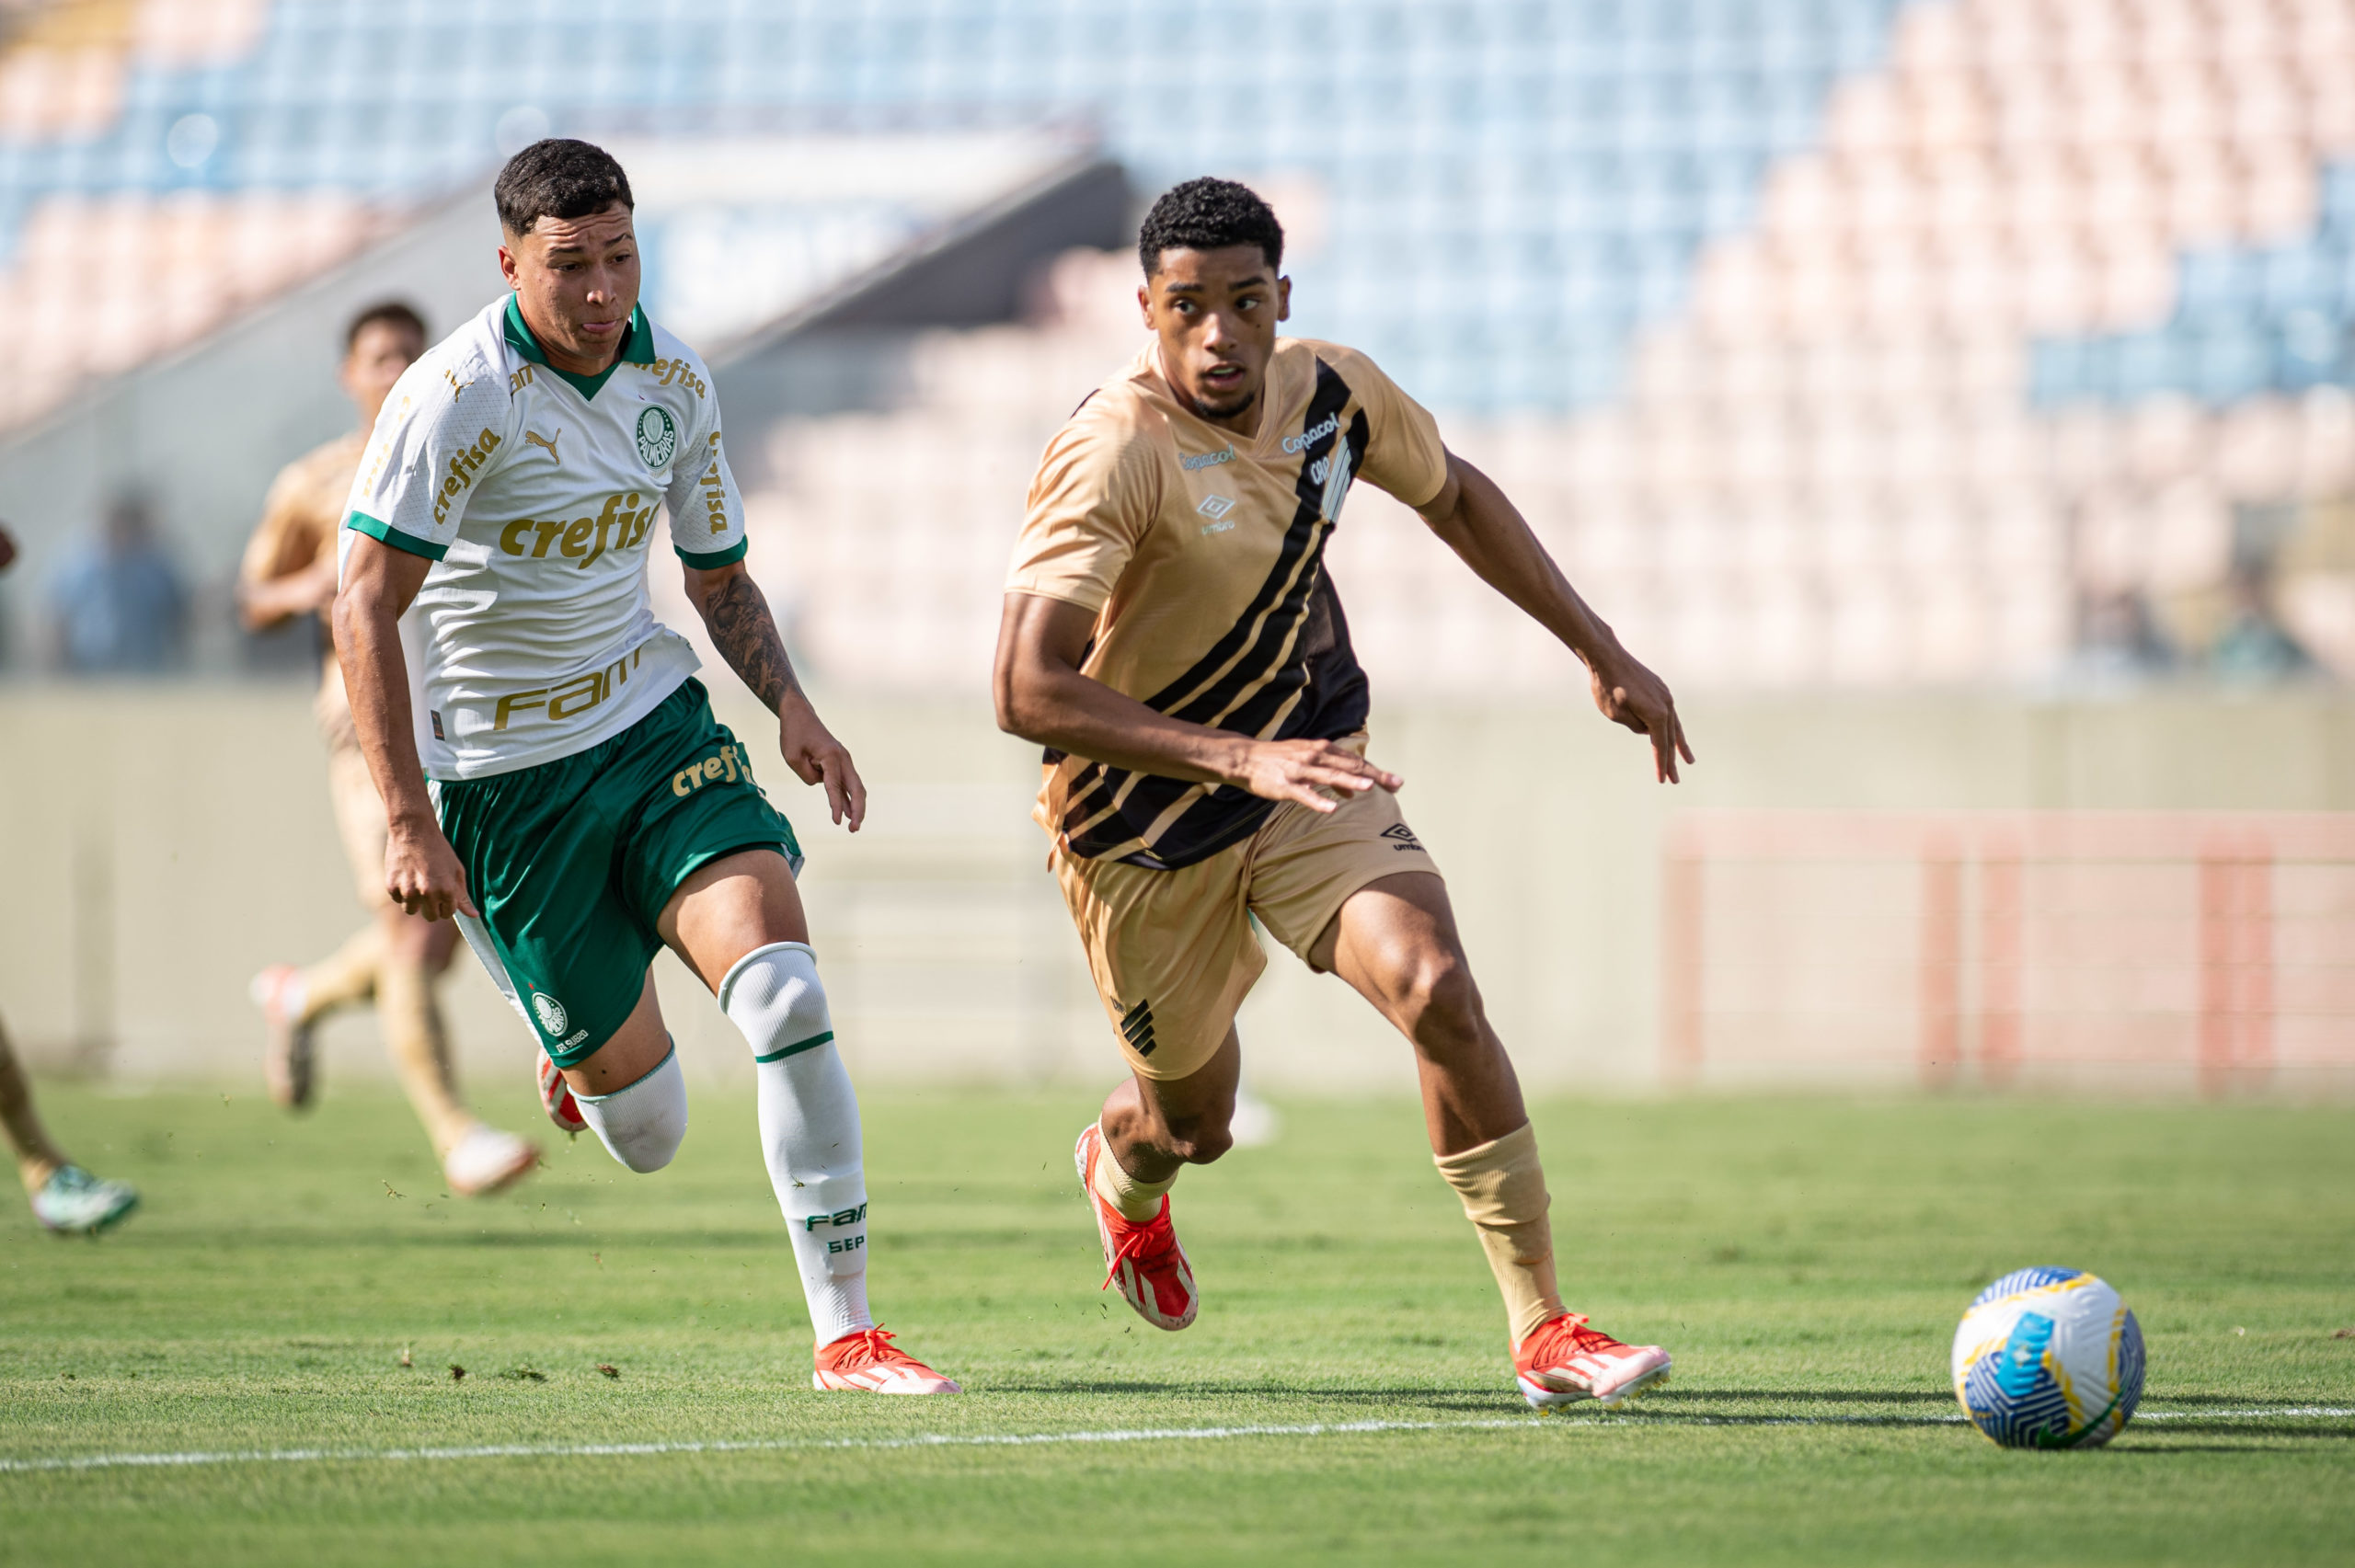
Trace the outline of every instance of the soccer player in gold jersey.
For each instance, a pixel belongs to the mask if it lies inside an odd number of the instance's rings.
[[[313,1029],[327,1013],[373,997],[385,1043],[404,1089],[434,1147],[452,1191],[467,1196],[493,1193],[523,1177],[539,1161],[534,1143],[478,1120],[458,1099],[434,986],[449,966],[457,938],[454,923],[407,914],[390,900],[384,883],[386,815],[358,744],[336,651],[327,646],[315,712],[327,748],[331,803],[369,923],[330,955],[306,967],[274,965],[255,978],[252,992],[270,1026],[265,1071],[274,1100],[291,1109],[307,1105],[314,1091]],[[285,466],[271,487],[242,562],[237,594],[242,619],[251,630],[266,630],[304,613],[325,614],[337,592],[337,537],[367,437],[390,388],[425,349],[425,323],[409,305],[387,301],[362,311],[349,326],[339,381],[360,415],[356,428]]]
[[[1554,634],[1586,665],[1603,715],[1647,738],[1662,782],[1690,761],[1669,691],[1583,602],[1499,488],[1444,446],[1434,421],[1359,351],[1277,335],[1291,297],[1275,214],[1243,185],[1198,178],[1162,195],[1140,232],[1141,309],[1153,340],[1077,410],[1041,458],[1009,578],[994,675],[1000,726],[1048,749],[1038,817],[1053,840],[1051,860],[1132,1072],[1080,1136],[1074,1155],[1098,1223],[1109,1278],[1147,1322],[1176,1331],[1194,1321],[1199,1293],[1171,1224],[1167,1192],[1186,1164],[1212,1162],[1227,1150],[1240,1059],[1235,1012],[1265,965],[1251,917],[1316,970],[1338,973],[1406,1034],[1415,1050],[1433,1158],[1474,1225],[1504,1299],[1519,1390],[1539,1408],[1591,1398],[1612,1403],[1668,1375],[1666,1351],[1620,1343],[1566,1309],[1557,1287],[1545,1176],[1513,1069],[1485,1015],[1440,875],[1394,799],[1402,780],[1366,757],[1367,686],[1322,555],[1353,480],[1363,478],[1407,503],[1476,573]]]

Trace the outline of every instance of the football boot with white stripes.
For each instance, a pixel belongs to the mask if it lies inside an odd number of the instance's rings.
[[[1540,1411],[1590,1399],[1608,1407],[1668,1379],[1672,1361],[1660,1346],[1630,1346],[1590,1326],[1584,1314],[1566,1313],[1541,1324],[1523,1340],[1515,1354],[1518,1388],[1529,1404]]]

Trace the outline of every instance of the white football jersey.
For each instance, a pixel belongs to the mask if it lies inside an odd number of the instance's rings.
[[[350,495],[342,547],[356,532],[434,562],[402,624],[420,759],[430,777],[454,781],[510,772],[581,751],[625,729],[676,689],[700,663],[687,641],[655,620],[647,589],[648,542],[658,508],[667,507],[672,544],[686,564],[706,569],[741,559],[747,547],[741,502],[722,452],[720,418],[706,366],[695,353],[637,310],[617,361],[599,377],[578,377],[550,366],[510,295],[488,308],[410,365],[384,404]]]

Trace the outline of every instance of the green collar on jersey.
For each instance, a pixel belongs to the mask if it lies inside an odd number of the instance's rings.
[[[529,361],[545,367],[574,387],[586,399],[592,399],[623,361],[651,365],[656,359],[650,326],[640,306],[634,306],[626,335],[613,363],[598,373],[584,377],[551,365],[521,314],[518,296],[511,292],[504,315],[504,339]]]

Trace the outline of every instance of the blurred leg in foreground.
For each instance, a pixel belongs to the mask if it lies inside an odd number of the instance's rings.
[[[100,1180],[73,1162],[50,1138],[34,1107],[29,1083],[14,1054],[4,1028],[0,1028],[0,1125],[4,1125],[35,1216],[45,1227],[61,1233],[96,1233],[121,1220],[137,1206],[138,1195],[128,1184]]]

